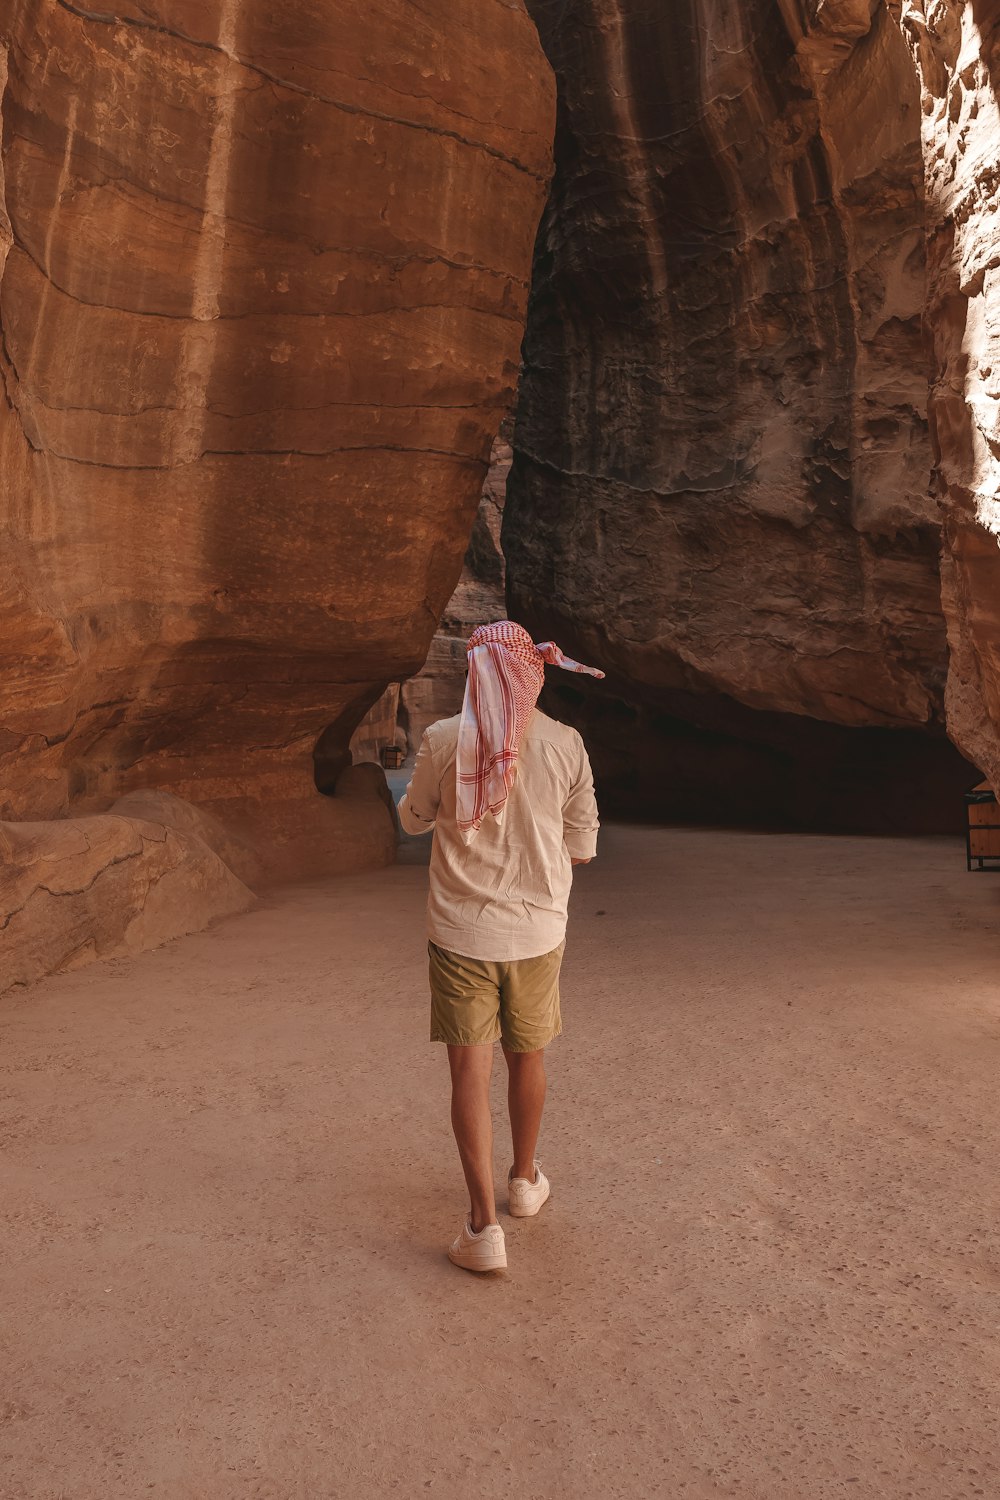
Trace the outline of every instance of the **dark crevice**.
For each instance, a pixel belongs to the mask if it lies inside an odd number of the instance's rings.
[[[591,754],[602,810],[615,816],[646,821],[777,830],[879,834],[960,834],[964,818],[963,793],[981,776],[940,731],[838,725],[803,716],[751,709],[722,694],[699,695],[663,690],[647,703],[550,681],[542,706],[556,718],[572,723],[583,734]]]

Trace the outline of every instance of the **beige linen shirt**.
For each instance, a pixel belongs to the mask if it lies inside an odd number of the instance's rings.
[[[456,823],[456,756],[459,716],[432,724],[424,734],[410,783],[397,807],[403,828],[413,834],[434,830],[428,903],[428,935],[436,945],[467,957],[500,962],[540,956],[556,948],[565,938],[568,900],[572,882],[571,858],[589,859],[595,856],[599,823],[590,764],[580,734],[536,710],[529,721],[519,753],[517,775],[505,807],[501,826],[489,814],[469,846],[463,842]]]

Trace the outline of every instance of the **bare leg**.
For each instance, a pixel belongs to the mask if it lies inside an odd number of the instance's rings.
[[[534,1159],[546,1093],[546,1079],[543,1048],[530,1052],[511,1052],[504,1049],[508,1070],[508,1101],[513,1149],[513,1176],[535,1181]]]
[[[489,1086],[493,1063],[493,1044],[448,1047],[452,1084],[451,1120],[470,1196],[470,1221],[473,1232],[478,1233],[488,1224],[496,1223],[493,1171],[493,1131],[489,1094]]]

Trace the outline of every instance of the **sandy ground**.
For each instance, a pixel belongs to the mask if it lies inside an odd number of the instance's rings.
[[[330,1496],[739,1497],[749,1500],[1000,1496],[1000,1280],[997,1080],[1000,1057],[1000,876],[966,875],[960,845],[611,828],[597,863],[578,873],[564,985],[565,1036],[552,1048],[550,1102],[541,1153],[554,1196],[536,1221],[507,1220],[509,1274],[481,1279],[450,1267],[442,1252],[463,1217],[464,1195],[447,1121],[444,1055],[427,1037],[421,867],[288,890],[251,913],[154,953],[54,979],[2,1003],[4,1210],[0,1352],[0,1490],[4,1499],[322,1500]],[[506,1174],[509,1144],[498,1130],[498,1183]]]

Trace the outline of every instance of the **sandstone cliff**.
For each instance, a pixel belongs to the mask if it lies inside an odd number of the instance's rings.
[[[505,423],[493,447],[491,460],[458,585],[448,603],[421,671],[401,687],[400,726],[409,750],[414,753],[428,724],[460,712],[464,697],[467,665],[466,644],[476,626],[506,617],[505,566],[501,545],[501,526],[512,455],[509,426]]]
[[[589,728],[610,801],[674,815],[862,827],[954,826],[971,772],[944,738],[946,643],[940,600],[938,512],[930,484],[926,362],[921,336],[925,278],[921,105],[912,61],[892,14],[867,0],[807,6],[692,0],[666,10],[630,0],[532,0],[531,9],[560,84],[555,181],[538,240],[504,539],[513,613],[609,671],[607,687],[562,685],[559,706]]]
[[[350,731],[387,683],[417,669],[458,576],[496,429],[513,396],[534,232],[549,173],[552,81],[524,7],[509,0],[380,0],[319,7],[306,0],[146,0],[92,8],[57,0],[13,0],[0,22],[4,178],[0,226],[3,405],[0,414],[1,817],[18,821],[106,815],[118,796],[145,787],[192,803],[238,834],[261,878],[314,872],[392,855],[391,821],[375,797],[364,834],[352,808],[313,790],[314,747],[324,785],[347,763]],[[5,875],[16,882],[46,884],[15,828]],[[136,892],[122,898],[121,933],[134,916]]]
[[[941,503],[943,534],[943,599],[950,650],[946,700],[949,731],[970,758],[986,772],[1000,793],[1000,193],[1000,12],[985,0],[940,0],[930,7],[905,1],[892,7],[909,42],[922,88],[922,129],[928,245],[928,320],[933,354],[929,408],[935,460],[935,491]]]

